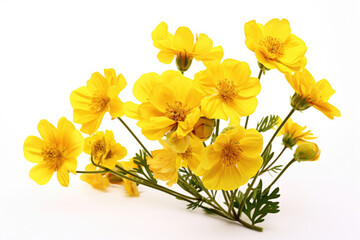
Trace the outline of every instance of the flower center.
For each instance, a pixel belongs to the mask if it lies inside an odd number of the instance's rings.
[[[271,36],[267,36],[262,40],[260,41],[260,45],[266,47],[269,52],[275,55],[277,56],[275,57],[281,56],[285,53],[284,52],[283,42],[278,39]]]
[[[179,101],[175,101],[175,103],[171,104],[172,103],[167,103],[168,108],[167,106],[165,113],[165,116],[175,121],[175,122],[184,121],[186,118],[187,112],[186,107],[186,103],[184,106],[183,103]]]
[[[236,89],[234,84],[233,81],[232,81],[225,79],[223,80],[219,80],[217,83],[217,87],[219,94],[224,101],[226,102],[231,100],[235,97],[237,96],[239,91],[237,90]]]
[[[56,170],[57,170],[63,165],[64,161],[62,157],[61,151],[55,146],[47,146],[42,150],[41,154],[43,158],[44,161],[49,165],[51,169]]]
[[[192,159],[192,150],[190,145],[184,153],[178,153],[178,154],[182,159],[187,160]]]
[[[102,157],[106,152],[106,145],[104,141],[100,140],[99,140],[94,143],[93,142],[92,151],[94,152],[92,152],[94,159],[95,159],[100,163]]]
[[[103,97],[93,96],[91,100],[91,110],[95,112],[100,112],[104,111],[107,107],[109,102],[110,102],[110,98],[108,97]]]
[[[230,143],[226,145],[225,146],[222,151],[220,158],[220,160],[223,164],[227,166],[231,166],[237,164],[240,160],[242,150],[241,149],[239,145],[235,143]]]

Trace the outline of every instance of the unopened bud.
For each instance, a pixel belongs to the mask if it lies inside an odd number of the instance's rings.
[[[295,151],[294,156],[295,160],[300,161],[315,161],[319,159],[320,155],[320,150],[316,144],[311,142],[304,142],[300,144]]]
[[[123,179],[120,177],[116,175],[111,173],[107,173],[106,175],[110,183],[115,184],[119,184],[123,182]]]
[[[185,53],[180,52],[180,53],[176,58],[176,64],[179,71],[184,72],[188,70],[191,65],[193,59],[194,58],[189,55]]]
[[[209,119],[205,117],[201,117],[195,125],[193,129],[193,134],[199,138],[200,140],[205,141],[210,137],[213,131],[215,124],[215,119]]]

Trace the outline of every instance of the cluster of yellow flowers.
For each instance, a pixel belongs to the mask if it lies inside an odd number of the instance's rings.
[[[80,131],[76,130],[73,124],[64,117],[60,119],[56,128],[46,120],[41,120],[37,127],[42,139],[31,135],[24,142],[24,154],[26,159],[37,164],[30,170],[30,176],[37,184],[47,184],[55,171],[62,186],[69,186],[69,173],[82,173],[80,179],[99,189],[105,189],[111,184],[124,183],[126,191],[132,196],[140,196],[136,185],[140,184],[160,190],[182,199],[206,202],[218,214],[237,221],[247,227],[258,230],[254,223],[250,225],[239,218],[256,179],[263,173],[272,170],[272,166],[286,149],[298,145],[293,158],[266,190],[268,190],[289,166],[295,161],[313,161],[319,159],[320,151],[316,144],[308,141],[315,138],[311,132],[291,120],[291,115],[296,111],[302,111],[312,106],[322,112],[330,119],[341,116],[339,110],[327,101],[335,92],[326,79],[316,82],[305,66],[307,62],[305,55],[307,48],[304,42],[291,32],[289,22],[285,19],[273,19],[264,25],[251,21],[245,24],[246,47],[255,53],[260,69],[258,77],[251,77],[251,71],[248,63],[232,59],[222,60],[224,53],[221,46],[214,47],[211,39],[206,34],[195,35],[186,27],[179,27],[174,34],[169,33],[167,23],[161,22],[152,33],[153,45],[160,50],[157,56],[160,62],[170,64],[174,60],[179,71],[169,70],[159,74],[153,72],[142,75],[133,85],[133,94],[139,103],[123,102],[118,96],[127,84],[122,74],[116,75],[114,69],[104,69],[104,76],[97,72],[91,75],[85,86],[79,88],[71,93],[70,99],[73,110],[73,122],[81,125]],[[257,96],[261,90],[260,77],[271,69],[277,69],[284,74],[286,79],[295,91],[291,99],[291,111],[284,121],[277,117],[267,123],[268,129],[247,129],[248,118],[255,110],[258,104]],[[141,145],[143,153],[127,161],[122,160],[127,156],[127,149],[116,142],[112,130],[98,131],[104,116],[107,112],[124,125]],[[122,119],[124,115],[136,121],[144,136],[150,140],[159,141],[163,148],[149,152]],[[272,163],[268,157],[274,137],[282,134],[284,149]],[[202,61],[206,68],[195,75],[193,80],[183,75],[190,67],[194,58],[198,61]],[[237,201],[239,212],[229,210],[226,214],[215,199],[216,193],[221,190],[230,210],[234,208]],[[77,171],[77,158],[83,152],[90,155],[90,161],[84,171]],[[157,184],[157,180],[165,181],[168,187],[177,184],[193,196],[192,198]],[[273,128],[277,130],[264,149],[262,132]],[[240,198],[236,193],[240,192],[239,188],[253,178],[247,191]],[[220,132],[220,120],[229,121],[229,125]],[[245,126],[241,126],[239,120],[246,116]],[[205,199],[201,194],[201,190],[208,194]],[[90,135],[84,139],[80,132]]]

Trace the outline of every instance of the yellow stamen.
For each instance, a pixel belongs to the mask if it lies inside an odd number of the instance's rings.
[[[91,110],[95,112],[100,112],[104,111],[107,107],[110,101],[110,99],[109,97],[105,97],[94,96],[91,100]]]
[[[100,140],[99,140],[95,142],[92,147],[92,152],[94,157],[98,162],[99,164],[102,157],[106,152],[106,145],[104,141]]]
[[[226,102],[231,100],[235,97],[237,96],[239,91],[237,90],[236,89],[234,84],[233,81],[232,81],[225,79],[223,80],[219,80],[217,83],[217,87],[219,94],[224,101]]]
[[[186,106],[187,105],[183,105],[183,103],[179,101],[175,101],[175,103],[171,104],[172,103],[167,103],[167,107],[168,106],[166,109],[165,116],[175,121],[175,122],[184,121],[186,118],[187,113]]]
[[[184,153],[178,153],[178,154],[182,159],[187,160],[192,159],[192,150],[190,145]]]
[[[271,36],[268,36],[264,38],[266,39],[260,41],[260,45],[266,47],[269,52],[276,55],[276,57],[281,56],[285,53],[284,52],[283,42],[278,39]]]
[[[61,151],[57,148],[59,147],[49,145],[44,148],[41,153],[42,156],[44,161],[50,166],[50,168],[56,171],[57,170],[63,165],[64,161],[62,157]]]
[[[231,166],[237,164],[240,160],[242,150],[241,149],[239,145],[235,143],[229,143],[223,148],[220,159],[223,164],[227,166]]]

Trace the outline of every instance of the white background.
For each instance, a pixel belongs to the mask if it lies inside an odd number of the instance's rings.
[[[1,1],[0,6],[0,145],[1,154],[0,233],[0,239],[353,239],[359,239],[358,225],[359,205],[360,134],[359,129],[359,5],[355,1],[196,1],[146,1],[142,2],[98,1]],[[25,138],[30,135],[38,135],[37,125],[40,119],[46,119],[55,124],[62,115],[72,120],[72,110],[69,99],[71,91],[86,84],[92,73],[98,71],[102,73],[104,68],[115,68],[117,73],[123,73],[129,85],[119,95],[123,101],[134,100],[131,91],[134,82],[144,73],[175,69],[175,64],[166,65],[159,62],[156,57],[158,50],[152,46],[151,32],[162,21],[167,22],[172,33],[180,26],[187,26],[195,33],[206,33],[214,42],[214,46],[221,45],[224,49],[225,57],[249,62],[254,78],[259,73],[254,54],[246,48],[243,28],[246,22],[254,19],[258,22],[264,23],[273,18],[287,18],[291,24],[292,32],[304,40],[307,46],[307,67],[316,80],[327,79],[336,91],[329,101],[340,109],[342,117],[332,121],[313,108],[302,113],[296,112],[293,119],[301,125],[305,125],[320,137],[316,140],[322,151],[320,161],[308,163],[295,163],[277,183],[280,188],[280,213],[268,216],[262,225],[264,232],[258,233],[214,216],[206,216],[201,210],[191,211],[185,209],[185,203],[152,189],[140,187],[141,194],[139,198],[128,198],[122,186],[109,188],[106,192],[97,191],[75,176],[71,176],[69,189],[61,187],[55,177],[46,186],[39,186],[28,177],[28,172],[34,164],[24,160],[22,148]],[[259,96],[259,105],[254,115],[250,117],[250,127],[254,127],[262,115],[277,114],[284,118],[290,109],[289,98],[293,91],[283,75],[273,69],[261,78],[262,90]],[[116,139],[128,149],[128,159],[139,149],[138,145],[117,121],[111,121],[107,114],[99,130],[112,129],[115,133]],[[185,74],[192,78],[195,72],[204,69],[202,63],[194,61],[190,71]],[[82,170],[88,162],[88,156],[82,154],[78,159],[78,169]],[[153,150],[159,145],[142,137],[147,146]],[[291,157],[292,152],[287,151],[281,162],[286,163]],[[136,123],[130,119],[124,119],[134,128]],[[276,138],[276,144],[280,150],[281,138]]]

